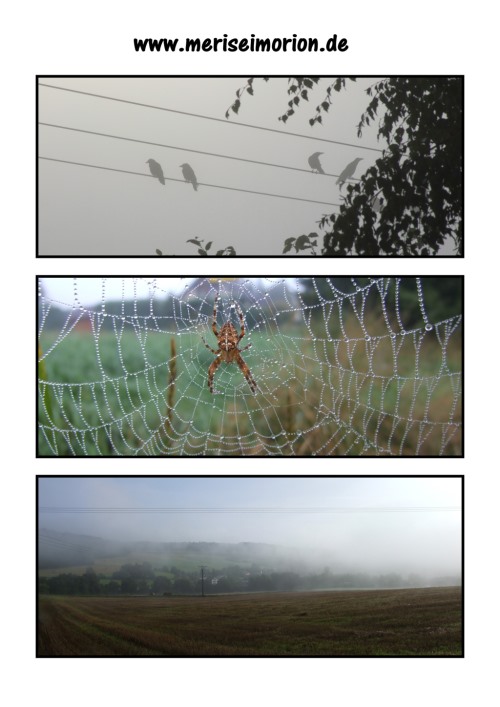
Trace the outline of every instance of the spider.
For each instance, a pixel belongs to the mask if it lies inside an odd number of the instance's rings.
[[[252,392],[255,393],[257,389],[257,385],[249,368],[241,356],[241,352],[250,348],[251,343],[239,350],[238,344],[245,335],[245,327],[243,313],[240,307],[236,305],[237,311],[242,329],[238,335],[236,328],[228,320],[218,332],[217,327],[217,310],[220,297],[215,300],[213,313],[212,330],[218,342],[218,348],[216,351],[206,343],[205,339],[202,338],[205,345],[216,357],[208,369],[208,387],[211,393],[214,394],[213,382],[214,374],[222,362],[229,363],[236,362],[246,379]]]

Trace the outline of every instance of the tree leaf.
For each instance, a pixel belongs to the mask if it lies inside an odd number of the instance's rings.
[[[295,246],[297,253],[299,250],[303,250],[308,247],[309,247],[309,236],[307,235],[301,235],[296,239]]]

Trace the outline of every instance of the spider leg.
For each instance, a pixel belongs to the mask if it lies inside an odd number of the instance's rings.
[[[217,329],[217,311],[218,307],[219,297],[216,297],[215,301],[214,302],[213,317],[212,326],[212,330],[217,339],[219,335],[219,333]]]
[[[202,340],[204,344],[214,355],[218,355],[220,352],[220,350],[215,350],[210,346],[206,343],[205,339],[202,336]]]
[[[252,344],[250,343],[244,347],[238,350],[241,352],[247,350],[252,347]]]
[[[213,361],[208,370],[208,385],[210,393],[214,393],[213,385],[213,381],[214,375],[216,371],[222,362],[222,358],[218,355],[217,358]]]
[[[234,359],[245,377],[249,385],[252,392],[256,394],[257,386],[255,381],[249,368],[238,351]]]
[[[245,335],[245,326],[243,313],[239,305],[237,304],[236,303],[236,307],[240,322],[241,326],[241,330],[240,334],[238,338],[238,343]]]

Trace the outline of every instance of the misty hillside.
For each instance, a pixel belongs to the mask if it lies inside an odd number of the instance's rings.
[[[41,529],[39,533],[39,590],[40,594],[93,595],[129,595],[162,594],[191,595],[203,592],[201,576],[204,572],[206,594],[257,591],[286,591],[340,588],[395,588],[409,586],[448,586],[461,584],[460,577],[447,575],[428,577],[413,573],[377,572],[370,574],[361,570],[349,571],[329,555],[264,543],[243,542],[235,543],[135,541],[116,541],[100,537]]]
[[[235,563],[241,565],[259,564],[266,568],[298,568],[301,562],[298,551],[292,549],[270,544],[246,542],[235,543],[193,542],[117,541],[100,537],[63,532],[42,528],[39,532],[38,555],[38,569],[51,569],[86,565],[90,566],[99,561],[116,559],[118,563],[124,560],[176,563],[186,566],[208,563],[221,567]]]

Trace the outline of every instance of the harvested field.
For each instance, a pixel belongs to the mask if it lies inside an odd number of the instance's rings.
[[[462,589],[457,587],[416,589],[248,594],[202,597],[67,597],[40,596],[38,611],[38,656],[462,656]]]

